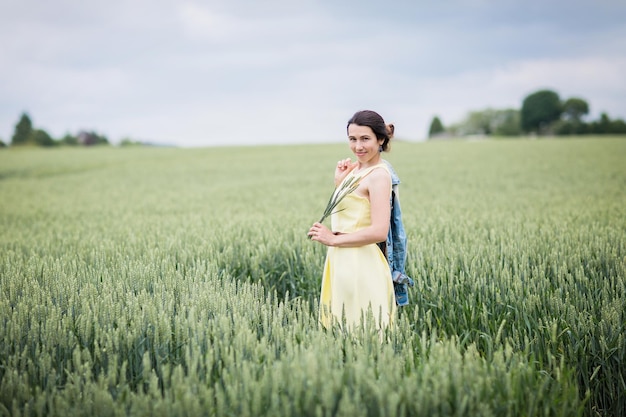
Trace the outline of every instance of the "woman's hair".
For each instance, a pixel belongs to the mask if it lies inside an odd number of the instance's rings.
[[[383,118],[376,112],[369,110],[363,110],[355,113],[350,119],[347,124],[347,128],[349,128],[350,124],[355,124],[361,126],[366,126],[371,128],[378,140],[383,140],[382,147],[382,151],[389,151],[389,143],[394,133],[395,128],[393,124],[386,124]]]

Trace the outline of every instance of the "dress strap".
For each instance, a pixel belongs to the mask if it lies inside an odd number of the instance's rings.
[[[386,163],[382,162],[378,164],[370,167],[369,167],[358,173],[351,172],[351,175],[358,176],[362,178],[371,173],[374,169],[382,167],[383,168],[389,173],[390,173],[389,169],[386,164]]]
[[[382,167],[391,175],[389,169],[386,164],[383,162],[376,165],[367,168],[358,173],[351,171],[343,180],[338,188],[340,188],[345,183],[353,180],[357,178],[359,181],[371,173],[374,169]]]

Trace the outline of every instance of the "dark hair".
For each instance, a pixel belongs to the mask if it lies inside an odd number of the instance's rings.
[[[350,124],[355,124],[361,126],[365,126],[370,127],[376,136],[377,140],[383,140],[382,147],[383,151],[389,151],[389,141],[393,136],[395,128],[393,124],[386,124],[383,118],[376,112],[369,110],[363,110],[355,113],[350,119],[347,124],[347,128],[349,128]]]

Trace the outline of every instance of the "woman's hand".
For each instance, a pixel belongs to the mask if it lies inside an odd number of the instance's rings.
[[[338,186],[349,173],[358,166],[358,161],[352,162],[350,158],[346,158],[348,159],[341,160],[337,162],[337,166],[335,172],[335,185]]]
[[[333,246],[336,236],[332,231],[322,224],[318,222],[313,224],[308,233],[308,235],[313,241],[317,241],[327,246]]]

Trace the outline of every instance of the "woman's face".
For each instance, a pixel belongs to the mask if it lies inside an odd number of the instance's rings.
[[[354,124],[350,124],[348,127],[348,136],[350,148],[357,158],[360,163],[365,163],[371,160],[375,157],[379,156],[379,146],[383,144],[383,140],[377,140],[376,136],[371,128],[367,126],[362,126]]]

